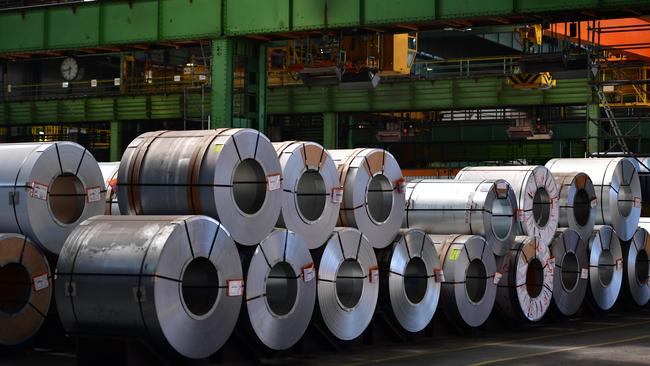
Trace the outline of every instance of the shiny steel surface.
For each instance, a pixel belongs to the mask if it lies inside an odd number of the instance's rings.
[[[483,167],[468,167],[461,170],[454,179],[462,180],[503,179],[510,183],[515,193],[518,203],[517,218],[519,222],[519,235],[533,236],[538,238],[542,245],[550,245],[558,223],[558,188],[552,175],[544,166],[487,166]]]
[[[351,227],[356,227],[367,236],[370,245],[375,248],[383,248],[389,245],[399,231],[405,212],[405,182],[399,165],[393,155],[383,149],[362,148],[350,150],[329,150],[338,170],[340,184],[344,190],[339,216],[338,226]]]
[[[328,152],[320,145],[314,142],[292,141],[273,143],[282,167],[283,179],[283,189],[282,210],[278,223],[278,227],[285,227],[303,237],[309,249],[315,249],[324,244],[334,229],[338,218],[340,202],[338,198],[339,181],[336,166]]]
[[[611,225],[621,240],[625,241],[630,240],[636,230],[641,211],[641,192],[640,183],[635,165],[626,158],[589,158],[587,159],[552,159],[545,165],[554,173],[566,173],[578,171],[586,173],[592,180],[598,199],[596,225]]]
[[[267,137],[253,129],[228,129],[185,131],[161,131],[145,133],[131,142],[125,152],[120,165],[118,199],[122,214],[157,215],[182,214],[203,214],[217,219],[225,225],[236,242],[245,245],[256,245],[270,233],[277,222],[282,202],[281,167],[275,151]]]
[[[118,202],[116,188],[117,190],[117,179],[120,162],[106,162],[102,163],[98,163],[105,183],[106,191],[106,200],[105,198],[106,205],[104,213],[106,215],[120,215],[120,211]]]
[[[51,143],[22,143],[0,144],[0,155],[2,159],[0,166],[0,232],[22,233],[49,252],[58,254],[69,233],[81,222],[87,218],[104,213],[105,189],[100,169],[92,154],[76,143],[68,142],[53,142]]]
[[[588,245],[589,261],[590,265],[588,294],[587,296],[600,310],[608,310],[613,307],[619,295],[621,289],[623,273],[623,262],[621,244],[615,232],[610,225],[596,225],[589,241]]]
[[[592,181],[586,173],[553,173],[559,190],[559,227],[567,227],[576,230],[579,234],[581,238],[587,239],[592,231],[596,221],[598,199]]]
[[[228,289],[234,281],[243,279],[238,251],[228,232],[216,220],[203,216],[96,216],[82,223],[68,238],[59,258],[55,291],[58,310],[62,323],[68,333],[98,336],[133,337],[144,339],[161,352],[166,352],[171,349],[188,358],[204,358],[216,352],[225,342],[233,330],[240,310],[242,297]]]
[[[550,247],[551,255],[555,258],[556,268],[554,273],[553,292],[553,309],[558,311],[562,316],[573,316],[579,311],[587,292],[589,273],[589,260],[587,248],[587,241],[581,238],[577,231],[569,228],[560,228],[556,233],[554,240]]]
[[[632,304],[638,306],[645,306],[650,300],[650,271],[648,259],[650,252],[650,236],[646,228],[650,229],[650,225],[640,223],[639,227],[630,241],[622,243],[624,272],[621,294],[628,304]]]
[[[464,181],[437,179],[426,179],[409,182],[406,188],[407,207],[402,227],[419,228],[431,234],[445,234],[452,233],[481,235],[485,237],[495,255],[504,255],[512,247],[518,228],[516,218],[517,200],[514,192],[509,184],[503,180]]]

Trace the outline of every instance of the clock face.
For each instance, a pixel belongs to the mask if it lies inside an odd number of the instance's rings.
[[[66,57],[61,64],[61,75],[65,80],[70,81],[76,78],[78,74],[79,69],[77,61],[71,57]]]

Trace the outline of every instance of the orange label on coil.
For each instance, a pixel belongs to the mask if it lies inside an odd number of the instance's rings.
[[[373,266],[369,268],[369,276],[368,274],[369,282],[372,283],[378,283],[379,281],[379,271],[378,266]]]
[[[396,181],[395,182],[395,187],[397,191],[397,193],[401,194],[405,193],[406,187],[406,180],[403,178],[401,178]]]
[[[336,188],[332,188],[331,197],[332,202],[335,203],[342,203],[343,199],[343,188],[341,187],[334,187]]]

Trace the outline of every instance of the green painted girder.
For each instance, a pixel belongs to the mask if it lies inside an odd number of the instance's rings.
[[[593,12],[600,17],[618,15],[626,8],[642,12],[650,8],[650,0],[421,0],[140,0],[134,1],[117,0],[29,9],[22,11],[0,11],[0,53],[21,52],[92,47],[189,39],[211,38],[349,27],[426,23],[474,18],[488,19],[484,23],[496,23],[486,17],[502,18],[532,14],[548,17],[558,13],[554,21],[565,21],[567,12]]]
[[[267,93],[267,114],[278,114],[344,112],[403,111],[453,109],[486,108],[548,104],[553,105],[566,105],[585,104],[592,100],[591,91],[586,78],[557,80],[557,87],[546,90],[519,90],[511,88],[503,76],[469,79],[447,79],[443,80],[382,83],[375,89],[363,90],[339,90],[337,86],[307,87],[308,86],[281,87],[269,89]]]
[[[129,96],[116,97],[75,99],[0,103],[0,125],[7,124],[28,124],[43,123],[54,124],[59,123],[125,121],[132,120],[163,119],[178,119],[183,118],[183,96],[179,94],[171,94],[167,95]],[[185,108],[189,112],[187,117],[199,117],[195,115],[200,111],[200,97],[188,98]],[[204,107],[206,114],[210,111],[209,101]]]

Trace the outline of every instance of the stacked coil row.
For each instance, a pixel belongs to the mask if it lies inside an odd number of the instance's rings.
[[[208,131],[162,131],[143,134],[130,143],[121,162],[98,165],[87,151],[73,143],[0,145],[11,159],[0,171],[0,203],[11,208],[0,219],[0,237],[0,315],[1,329],[20,329],[0,333],[0,346],[21,343],[35,334],[46,315],[54,293],[59,314],[68,334],[142,339],[161,351],[196,359],[209,357],[235,333],[268,350],[284,350],[296,345],[313,323],[343,342],[363,335],[378,309],[406,332],[419,332],[430,324],[439,305],[443,315],[460,326],[479,327],[496,308],[508,321],[539,321],[549,310],[567,317],[576,314],[584,303],[607,311],[620,296],[629,305],[642,306],[650,299],[648,257],[650,241],[642,223],[637,230],[640,196],[637,172],[627,159],[554,159],[545,167],[467,167],[454,179],[405,181],[395,157],[381,149],[328,150],[313,142],[291,141],[272,144],[265,135],[251,129],[220,129]],[[55,281],[47,258],[59,254]]]

